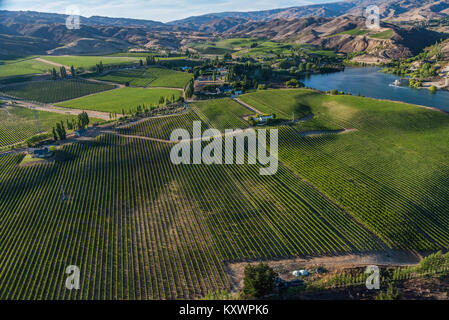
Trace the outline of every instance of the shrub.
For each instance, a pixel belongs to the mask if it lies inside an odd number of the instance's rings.
[[[333,95],[338,95],[339,94],[338,90],[334,89],[330,91],[330,94]]]
[[[300,84],[297,79],[292,78],[292,79],[288,81],[285,83],[287,87],[292,88],[296,88],[300,87]]]
[[[51,138],[52,135],[48,133],[42,133],[44,134],[39,134],[29,138],[25,141],[28,147],[32,147],[37,145],[42,142],[50,138]]]
[[[437,89],[436,87],[432,85],[431,87],[430,85],[429,91],[432,93],[436,93]]]
[[[390,284],[386,292],[381,292],[376,298],[376,300],[399,300],[401,297],[401,295],[399,291],[395,289],[394,290],[393,284]]]
[[[272,293],[275,283],[275,279],[277,275],[272,268],[270,268],[267,264],[261,263],[259,265],[255,266],[248,264],[245,269],[244,276],[244,292],[247,296],[255,298],[260,298]]]

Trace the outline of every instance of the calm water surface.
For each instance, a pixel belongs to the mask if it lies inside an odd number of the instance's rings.
[[[379,72],[380,68],[376,67],[368,67],[364,68],[346,68],[345,71],[336,73],[311,75],[303,80],[306,86],[325,91],[335,89],[356,95],[360,93],[364,96],[379,99],[387,99],[438,108],[449,112],[449,91],[438,91],[433,94],[426,89],[414,89],[407,87],[398,87],[394,86],[395,80],[400,78],[394,75]]]

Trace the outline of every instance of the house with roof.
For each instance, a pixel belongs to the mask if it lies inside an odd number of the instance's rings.
[[[77,137],[81,137],[83,136],[88,132],[87,129],[83,128],[84,129],[76,130],[74,133],[76,138]]]
[[[266,125],[269,121],[275,118],[275,116],[273,115],[259,115],[255,117],[253,117],[253,119],[256,123],[257,121],[257,125],[262,126],[262,125]]]
[[[50,158],[53,154],[49,147],[44,147],[42,148],[30,148],[29,150],[30,155],[31,153],[32,158]]]

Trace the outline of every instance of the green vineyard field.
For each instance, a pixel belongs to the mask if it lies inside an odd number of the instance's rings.
[[[57,105],[63,107],[86,110],[92,110],[116,113],[121,113],[123,109],[126,112],[136,109],[139,105],[145,104],[148,107],[154,105],[158,105],[161,97],[172,99],[173,96],[177,100],[181,94],[180,90],[162,89],[154,89],[132,88],[127,87],[114,90],[112,90],[80,98],[65,102],[58,103]]]
[[[0,88],[0,93],[18,98],[45,103],[53,103],[66,100],[74,99],[83,96],[104,91],[114,89],[112,85],[96,83],[83,80],[50,80],[48,81],[37,81],[14,85],[12,85]]]
[[[39,133],[34,112],[33,110],[17,107],[0,107],[0,147],[3,147],[21,142]],[[39,111],[35,111],[38,118],[41,132],[48,132],[54,127],[57,122],[75,119],[75,116],[66,115],[55,113]]]
[[[260,165],[175,165],[170,161],[171,143],[149,140],[144,137],[168,140],[173,129],[184,128],[191,133],[192,121],[202,121],[203,128],[232,129],[246,124],[242,117],[252,112],[230,99],[190,103],[190,110],[181,114],[141,120],[118,129],[117,134],[105,133],[92,140],[64,145],[57,153],[54,161],[18,167],[25,154],[0,155],[0,299],[177,299],[196,298],[231,286],[226,270],[229,263],[283,258],[325,256],[383,251],[390,248],[423,251],[442,249],[449,247],[449,218],[447,214],[449,191],[442,187],[448,180],[449,117],[444,113],[405,104],[348,96],[328,96],[312,90],[268,90],[241,96],[242,100],[264,112],[277,114],[279,118],[314,116],[302,128],[298,124],[275,127],[279,130],[279,169],[274,176],[259,175]],[[81,268],[81,290],[67,290],[65,268],[71,264]],[[115,96],[104,100],[104,106],[125,104],[138,92],[149,92],[154,90],[126,88],[128,92],[119,99]],[[299,135],[304,128],[342,128],[350,131],[337,134]],[[123,90],[119,89],[79,99],[84,100]],[[103,106],[97,101],[90,101],[92,107]]]
[[[95,79],[123,84],[128,83],[132,86],[139,87],[158,87],[177,88],[184,89],[188,82],[193,76],[192,74],[161,68],[148,68],[146,69],[126,70],[112,71],[105,75],[94,77]]]

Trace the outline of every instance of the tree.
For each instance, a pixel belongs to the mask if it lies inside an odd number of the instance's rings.
[[[86,112],[82,112],[82,113],[78,115],[78,128],[80,129],[84,129],[90,122],[90,120],[88,114]]]
[[[53,68],[52,73],[52,79],[55,80],[58,78],[58,74],[55,68]]]
[[[437,89],[436,86],[433,85],[429,87],[429,91],[432,93],[436,93]]]
[[[213,71],[213,75],[212,78],[215,83],[216,80],[216,73],[217,72]]]
[[[194,92],[194,81],[195,80],[191,79],[188,84],[185,93],[186,98],[190,99],[193,96]]]
[[[56,126],[56,133],[60,141],[61,140],[65,140],[66,138],[66,131],[62,120],[61,122],[57,123]]]
[[[56,142],[58,139],[58,137],[55,129],[54,126],[52,131],[53,137],[53,138]]]
[[[146,62],[147,66],[154,65],[156,64],[156,61],[154,56],[147,56],[146,58]]]
[[[67,72],[65,67],[63,66],[61,66],[60,69],[60,75],[62,79],[66,78],[67,76]]]
[[[72,77],[75,77],[76,76],[76,72],[74,67],[72,64],[71,69],[71,73]]]
[[[285,83],[287,87],[292,88],[296,88],[300,87],[300,84],[297,79],[292,78],[292,79],[288,81]]]
[[[260,263],[259,265],[255,266],[248,264],[245,269],[244,274],[244,293],[249,296],[255,298],[260,298],[272,293],[275,284],[275,280],[277,276],[276,272],[266,264]]]
[[[139,62],[140,67],[144,67],[142,66],[144,65],[142,59],[140,59]]]
[[[73,128],[73,123],[67,119],[66,120],[67,128],[68,130],[72,130]]]
[[[96,72],[99,73],[103,73],[104,71],[104,67],[102,61],[100,61],[100,63],[96,65]]]

